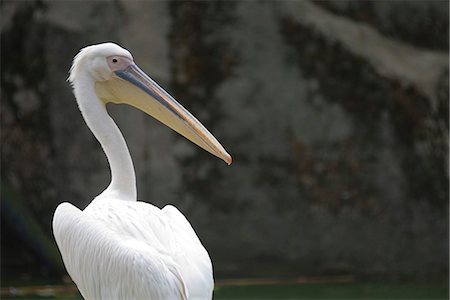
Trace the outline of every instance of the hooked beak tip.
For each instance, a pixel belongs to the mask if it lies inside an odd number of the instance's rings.
[[[228,166],[232,164],[233,160],[231,156],[229,155],[228,155],[225,160],[225,162],[226,162]]]

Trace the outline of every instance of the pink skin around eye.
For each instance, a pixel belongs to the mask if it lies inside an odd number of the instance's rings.
[[[122,56],[109,56],[108,58],[107,56],[107,61],[108,65],[113,72],[119,70],[123,70],[132,64],[133,64],[133,61],[126,57]]]

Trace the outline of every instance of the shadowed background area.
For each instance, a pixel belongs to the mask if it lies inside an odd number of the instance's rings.
[[[235,163],[229,167],[141,112],[130,107],[109,105],[109,111],[123,132],[134,161],[138,183],[138,198],[161,207],[169,203],[178,207],[190,221],[212,258],[216,278],[279,278],[346,275],[367,280],[448,282],[448,209],[449,187],[448,165],[449,107],[448,81],[449,9],[447,1],[349,1],[149,2],[116,0],[112,1],[3,1],[1,24],[1,132],[2,146],[1,257],[2,285],[30,278],[61,278],[65,273],[51,233],[52,214],[59,203],[67,200],[82,209],[109,184],[109,168],[101,148],[84,123],[66,79],[74,55],[84,46],[112,40],[131,51],[137,64],[158,82],[204,123],[232,155]]]

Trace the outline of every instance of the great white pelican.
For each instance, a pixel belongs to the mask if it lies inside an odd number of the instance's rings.
[[[161,209],[145,202],[137,201],[135,172],[130,154],[122,134],[107,112],[105,105],[110,102],[130,104],[157,119],[212,154],[231,164],[232,158],[209,131],[190,113],[136,65],[130,52],[112,42],[84,47],[74,59],[69,78],[80,110],[87,125],[101,145],[107,157],[111,171],[111,181],[108,187],[101,193],[82,211],[68,202],[58,205],[53,218],[53,233],[68,273],[85,299],[123,300],[128,299],[211,299],[214,285],[212,264],[208,254],[188,221],[178,209],[170,204]]]

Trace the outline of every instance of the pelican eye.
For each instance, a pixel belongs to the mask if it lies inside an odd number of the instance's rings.
[[[112,61],[113,63],[117,63],[119,61],[115,58],[113,58]]]

